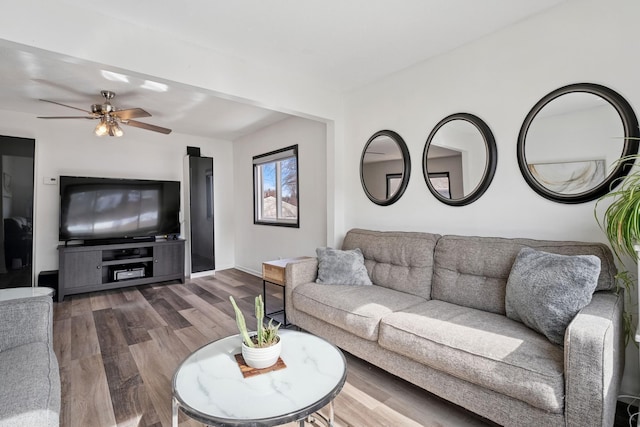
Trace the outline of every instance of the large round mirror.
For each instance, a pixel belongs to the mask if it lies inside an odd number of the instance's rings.
[[[396,132],[389,130],[382,130],[377,132],[367,141],[362,154],[360,165],[360,175],[363,188],[368,198],[373,202],[382,206],[387,206],[397,201],[403,194],[408,183],[410,172],[410,159],[408,150],[404,141]]]
[[[533,190],[547,199],[564,203],[581,203],[597,199],[618,185],[629,170],[633,160],[623,161],[618,159],[637,153],[639,132],[637,119],[631,107],[623,97],[614,91],[601,85],[583,83],[566,86],[552,92],[540,100],[528,114],[522,126],[518,139],[517,151],[519,167],[526,181]]]
[[[497,151],[494,137],[490,129],[481,119],[474,115],[466,113],[458,113],[445,118],[438,123],[428,137],[423,154],[423,172],[425,180],[429,189],[437,199],[446,204],[454,206],[461,206],[469,204],[478,199],[488,188],[493,178],[497,162]]]

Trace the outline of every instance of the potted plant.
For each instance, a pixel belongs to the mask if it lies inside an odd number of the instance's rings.
[[[606,194],[598,199],[594,209],[594,213],[599,226],[605,233],[614,253],[620,264],[624,269],[624,257],[628,255],[636,264],[639,258],[634,247],[640,244],[640,171],[634,166],[634,170],[629,173],[617,189]],[[616,276],[618,290],[625,289],[627,296],[627,303],[631,303],[631,294],[635,285],[635,280],[629,271],[622,269]],[[632,315],[630,311],[624,310],[623,315],[625,334],[625,345],[633,335]],[[601,221],[597,213],[598,203],[612,198],[614,201],[606,208]],[[633,155],[619,159],[619,162],[634,161],[640,157],[640,155]]]
[[[265,328],[264,323],[264,305],[261,294],[255,298],[255,314],[257,322],[257,327],[255,333],[250,334],[247,328],[244,316],[231,295],[229,298],[235,311],[236,322],[242,339],[242,355],[247,365],[251,367],[260,369],[269,367],[275,364],[279,357],[282,345],[278,332],[280,324],[274,325],[272,318]]]

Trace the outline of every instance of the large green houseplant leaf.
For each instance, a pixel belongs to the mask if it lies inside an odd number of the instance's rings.
[[[624,269],[624,257],[630,257],[637,265],[638,257],[634,246],[640,244],[640,170],[634,165],[632,169],[618,188],[599,198],[594,209],[594,213],[599,226],[605,233],[614,253],[622,267],[616,277],[618,290],[625,289],[627,296],[628,309],[623,313],[625,330],[625,344],[629,341],[633,333],[631,306],[631,297],[636,281],[631,273]],[[602,219],[597,216],[598,203],[614,199],[604,212]],[[619,159],[620,162],[637,160],[640,155],[633,155]]]

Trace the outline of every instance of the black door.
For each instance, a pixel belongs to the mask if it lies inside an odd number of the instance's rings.
[[[6,136],[0,136],[0,172],[2,196],[0,203],[3,221],[0,230],[2,245],[0,245],[0,288],[23,287],[32,285],[33,221],[34,179],[34,158],[35,140],[31,139]]]
[[[213,184],[213,159],[208,157],[199,157],[189,156],[190,172],[190,213],[191,235],[191,273],[215,270],[214,241]]]

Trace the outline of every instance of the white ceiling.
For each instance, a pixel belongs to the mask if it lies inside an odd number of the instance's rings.
[[[187,2],[163,2],[155,0],[111,0],[107,3],[81,0],[63,0],[59,7],[89,12],[101,18],[95,22],[96,34],[107,34],[113,23],[159,31],[181,41],[224,55],[276,69],[285,69],[307,77],[338,92],[350,91],[516,23],[567,0],[233,0],[191,0]],[[220,98],[206,90],[121,70],[114,74],[103,73],[103,69],[115,70],[107,64],[97,64],[0,41],[0,109],[18,111],[36,115],[74,115],[81,112],[37,101],[44,98],[85,109],[101,100],[99,90],[108,89],[117,93],[113,104],[120,108],[142,107],[154,117],[139,120],[172,129],[176,132],[232,140],[287,117],[283,114]],[[55,31],[73,31],[73,25],[56,25]],[[161,52],[170,59],[172,52]]]

